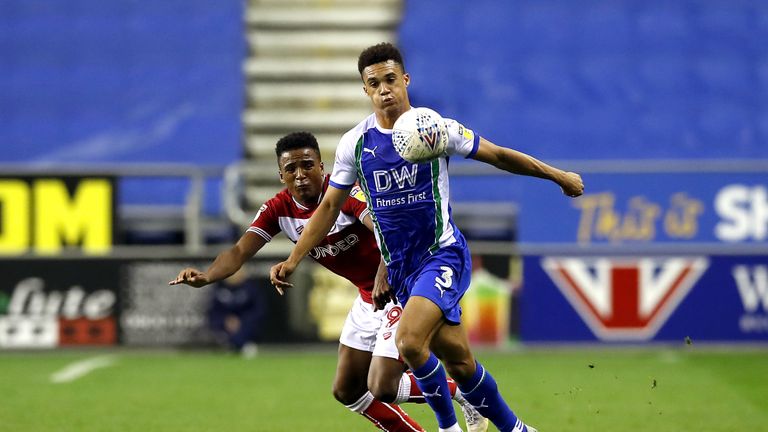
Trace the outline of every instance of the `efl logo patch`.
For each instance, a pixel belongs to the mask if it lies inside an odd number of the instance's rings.
[[[268,208],[266,203],[264,204],[262,204],[251,223],[254,223],[267,208]]]
[[[641,258],[591,258],[550,257],[542,259],[542,266],[559,289],[596,336],[604,340],[649,340],[654,336],[708,267],[708,259],[700,257]]]
[[[470,130],[459,124],[459,134],[463,136],[466,140],[470,141],[474,140],[474,133]]]
[[[362,202],[366,202],[366,198],[364,193],[360,187],[358,186],[354,186],[351,190],[349,195],[354,198]]]

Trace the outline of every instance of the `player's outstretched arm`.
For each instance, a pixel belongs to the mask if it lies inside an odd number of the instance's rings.
[[[322,201],[309,220],[287,260],[273,266],[270,271],[270,280],[281,295],[283,290],[293,286],[288,279],[303,258],[326,236],[333,226],[348,195],[350,189],[338,189],[333,186],[328,186]]]
[[[527,154],[497,145],[483,138],[480,138],[479,147],[473,158],[514,174],[531,176],[551,180],[558,184],[562,189],[564,194],[571,197],[580,196],[584,190],[583,182],[579,174],[572,172],[567,172],[551,166]]]
[[[205,273],[193,268],[187,268],[181,271],[177,277],[169,282],[169,285],[185,284],[197,288],[213,283],[226,278],[230,276],[240,269],[244,263],[254,255],[266,244],[266,240],[260,236],[251,232],[246,232],[233,247],[220,253]]]

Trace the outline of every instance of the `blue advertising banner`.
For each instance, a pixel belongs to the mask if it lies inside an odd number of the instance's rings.
[[[592,342],[597,341],[610,342],[682,341],[689,337],[694,340],[712,341],[768,342],[768,255],[628,256],[592,256],[575,254],[570,256],[529,255],[524,258],[524,287],[520,299],[520,337],[527,342]]]
[[[768,172],[738,173],[708,172],[663,172],[621,173],[584,173],[585,195],[573,200],[564,198],[560,191],[549,182],[527,181],[522,189],[521,211],[519,217],[519,238],[521,242],[540,243],[544,242],[621,245],[639,245],[655,243],[683,244],[688,243],[768,244]]]

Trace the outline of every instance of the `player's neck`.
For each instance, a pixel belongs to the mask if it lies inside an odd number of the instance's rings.
[[[307,200],[299,199],[298,197],[294,197],[295,201],[302,206],[306,208],[311,209],[317,206],[319,202],[319,199],[317,198],[313,200]]]
[[[303,199],[300,196],[291,194],[293,200],[297,204],[307,209],[313,209],[318,205],[322,198],[322,194],[312,198]]]
[[[376,110],[375,112],[376,120],[379,126],[384,129],[392,129],[396,120],[400,117],[401,114],[411,109],[410,105],[406,105],[402,110]]]

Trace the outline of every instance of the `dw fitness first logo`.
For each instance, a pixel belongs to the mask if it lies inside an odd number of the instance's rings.
[[[652,339],[710,264],[702,257],[641,258],[604,258],[547,257],[542,259],[542,266],[559,289],[596,336],[603,340],[633,340],[640,341]]]

